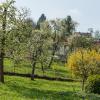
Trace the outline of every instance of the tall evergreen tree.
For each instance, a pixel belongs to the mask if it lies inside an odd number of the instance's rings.
[[[73,35],[71,34],[75,31],[76,23],[72,20],[71,16],[67,16],[67,18],[65,18],[62,22],[63,31],[63,35],[66,36]]]
[[[42,14],[37,22],[36,29],[40,29],[41,22],[42,24],[45,20],[46,22],[46,18],[45,14]]]

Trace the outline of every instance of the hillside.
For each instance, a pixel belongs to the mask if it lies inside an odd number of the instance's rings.
[[[50,81],[38,79],[35,79],[35,81],[32,81],[28,78],[16,77],[12,76],[8,77],[10,76],[5,76],[5,84],[0,84],[0,100],[81,100],[81,96],[76,95],[76,92],[79,92],[80,88],[80,83],[76,82],[66,82]],[[100,100],[100,96],[97,95],[93,96],[95,95],[91,95],[86,97],[87,99],[85,100]]]

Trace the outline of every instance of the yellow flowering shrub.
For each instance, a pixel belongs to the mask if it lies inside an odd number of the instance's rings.
[[[87,78],[89,74],[100,73],[100,53],[95,50],[90,50],[80,49],[76,51],[75,51],[72,53],[71,54],[68,59],[68,64],[67,64],[70,69],[72,70],[73,74],[78,75],[80,75],[82,77]]]

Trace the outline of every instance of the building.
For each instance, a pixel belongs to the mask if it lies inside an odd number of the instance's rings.
[[[100,46],[100,39],[94,39],[94,44]]]
[[[77,36],[83,36],[88,37],[92,37],[92,34],[88,32],[75,32],[74,35]]]

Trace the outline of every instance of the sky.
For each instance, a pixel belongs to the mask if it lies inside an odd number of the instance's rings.
[[[16,0],[16,5],[18,8],[22,7],[26,7],[30,9],[31,13],[31,17],[32,17],[34,21],[37,21],[41,14],[44,13],[46,15],[47,19],[64,18],[68,16],[66,15],[71,15],[74,21],[78,22],[79,24],[77,28],[77,31],[85,32],[88,31],[88,28],[94,28],[96,30],[100,30],[100,12],[99,14],[100,6],[100,0]],[[5,0],[0,0],[0,2],[2,2]]]

